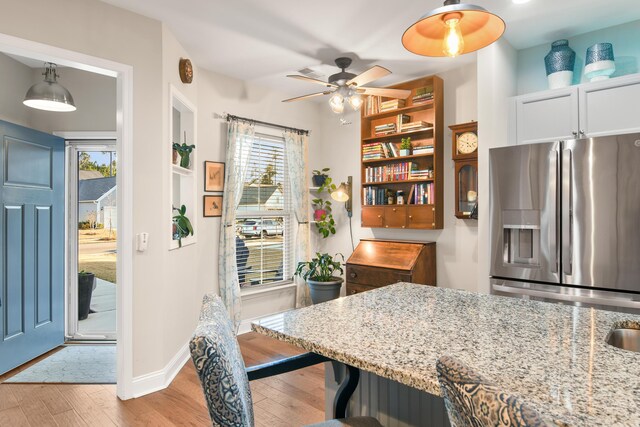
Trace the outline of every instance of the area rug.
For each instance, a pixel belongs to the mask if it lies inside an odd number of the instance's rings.
[[[65,383],[88,384],[115,384],[117,376],[116,371],[116,345],[68,345],[61,350],[6,380],[5,383]]]

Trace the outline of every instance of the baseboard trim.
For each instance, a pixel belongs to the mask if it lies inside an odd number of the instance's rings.
[[[171,383],[175,377],[190,358],[190,353],[188,344],[184,344],[163,369],[136,377],[132,380],[132,397],[136,398],[167,388]]]

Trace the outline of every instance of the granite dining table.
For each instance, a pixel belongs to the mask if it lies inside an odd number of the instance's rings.
[[[640,328],[640,316],[585,308],[406,283],[393,285],[308,307],[289,311],[261,319],[252,324],[252,330],[356,368],[370,377],[365,384],[371,389],[351,400],[350,415],[385,415],[384,425],[444,425],[447,421],[435,421],[419,403],[425,401],[409,393],[420,393],[441,400],[435,367],[437,359],[444,355],[453,356],[490,379],[507,391],[523,396],[531,405],[557,422],[577,426],[640,426],[640,353],[619,349],[604,342],[607,335],[614,327]],[[383,400],[388,401],[394,393],[395,404],[380,402],[372,393],[384,389],[381,385],[372,388],[372,377],[389,382],[397,388],[387,388]],[[328,371],[326,382],[332,377]]]

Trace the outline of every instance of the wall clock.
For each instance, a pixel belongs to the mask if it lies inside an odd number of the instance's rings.
[[[190,60],[186,58],[181,58],[179,62],[179,72],[180,78],[183,83],[188,84],[192,83],[193,77],[193,69],[192,64]]]
[[[472,212],[477,211],[478,195],[478,163],[477,159],[478,149],[478,126],[477,122],[471,122],[450,126],[452,133],[452,157],[455,163],[455,217],[463,219],[470,219]]]

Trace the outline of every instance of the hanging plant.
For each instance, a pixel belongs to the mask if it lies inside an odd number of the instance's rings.
[[[326,239],[331,234],[336,234],[335,221],[332,215],[331,201],[326,201],[320,198],[312,200],[312,205],[314,209],[314,219],[316,228],[321,235]]]

